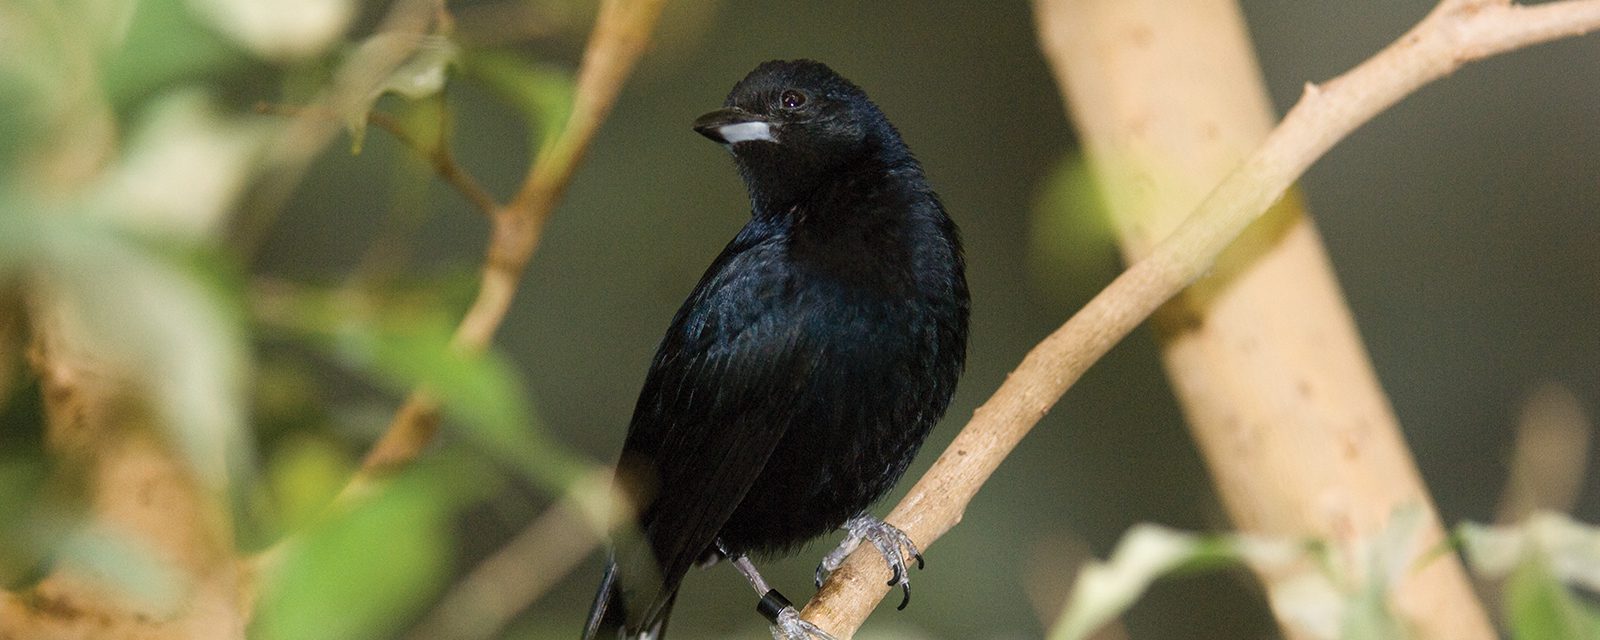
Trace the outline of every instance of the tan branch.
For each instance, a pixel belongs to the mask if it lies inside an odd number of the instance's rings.
[[[33,335],[27,358],[40,383],[46,422],[47,445],[65,484],[82,484],[88,501],[85,519],[74,535],[97,530],[125,537],[160,567],[160,576],[149,583],[171,585],[168,592],[139,593],[107,581],[102,568],[64,559],[52,566],[50,574],[22,595],[0,591],[0,638],[60,639],[83,638],[134,638],[154,640],[205,638],[244,639],[243,601],[249,589],[233,562],[233,531],[216,495],[194,476],[187,461],[152,426],[151,417],[126,366],[98,359],[80,327],[48,286],[36,284],[29,307]]]
[[[1349,72],[1321,86],[1309,85],[1302,99],[1248,160],[1218,185],[1180,227],[1117,278],[1064,325],[1037,344],[888,517],[925,549],[959,521],[967,504],[1008,453],[1088,367],[1164,303],[1211,269],[1220,253],[1272,204],[1308,166],[1351,131],[1425,83],[1447,75],[1463,64],[1495,54],[1600,28],[1600,0],[1567,0],[1526,7],[1496,2],[1444,2],[1398,41]],[[855,553],[807,606],[803,616],[842,637],[851,636],[887,591],[888,571],[872,552]]]
[[[609,113],[625,81],[645,47],[665,0],[608,0],[602,4],[578,73],[572,115],[559,135],[543,147],[519,191],[508,206],[495,210],[491,218],[493,227],[485,259],[480,291],[453,336],[455,346],[472,352],[485,349],[506,316],[526,265],[539,244],[543,229],[601,123]],[[359,488],[383,472],[412,461],[432,439],[438,427],[437,404],[425,390],[417,390],[406,401],[386,431],[367,456],[351,488]]]
[[[1366,558],[1357,548],[1389,529],[1392,513],[1410,506],[1422,515],[1418,547],[1435,548],[1444,535],[1431,499],[1372,366],[1317,233],[1299,198],[1285,198],[1230,246],[1203,279],[1164,305],[1155,316],[1165,365],[1188,425],[1233,525],[1240,531],[1274,537],[1323,540],[1349,558]],[[1177,6],[1157,0],[1071,0],[1039,3],[1040,33],[1127,259],[1135,262],[1183,221],[1183,217],[1266,136],[1274,120],[1237,0],[1193,0]],[[1393,602],[1425,638],[1488,639],[1494,634],[1455,556],[1443,556],[1396,585]],[[1291,610],[1276,598],[1289,574],[1265,572],[1260,576],[1273,607],[1287,623]],[[1306,638],[1304,631],[1285,623],[1285,637]],[[1351,575],[1365,574],[1366,566],[1342,567]]]
[[[448,113],[440,116],[447,122],[441,123],[439,138],[431,143],[419,140],[409,134],[395,117],[381,112],[370,112],[367,122],[388,132],[407,147],[426,158],[437,175],[459,193],[480,213],[490,217],[501,207],[491,194],[463,167],[457,162],[449,144]]]

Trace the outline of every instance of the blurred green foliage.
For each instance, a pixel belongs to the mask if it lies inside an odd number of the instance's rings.
[[[688,133],[687,123],[762,58],[821,57],[866,87],[906,132],[966,234],[975,300],[974,352],[960,398],[928,449],[933,452],[1029,347],[1115,272],[1114,253],[1085,165],[1072,155],[1056,91],[1035,52],[1026,3],[675,3],[662,30],[667,45],[643,63],[551,229],[497,349],[476,357],[451,347],[452,330],[471,298],[485,225],[431,177],[417,151],[375,134],[354,159],[340,143],[319,155],[260,248],[234,237],[241,218],[267,217],[256,195],[293,168],[279,165],[289,128],[359,51],[377,49],[372,31],[390,5],[349,0],[0,0],[0,354],[0,454],[0,585],[22,589],[58,565],[92,566],[138,597],[171,603],[179,584],[137,543],[86,522],[82,481],[46,452],[39,384],[23,362],[31,294],[48,290],[76,320],[101,357],[129,374],[162,433],[233,506],[240,549],[264,555],[261,610],[250,631],[258,638],[388,638],[404,633],[448,585],[615,451],[653,341],[690,283],[747,212],[721,151]],[[1600,353],[1593,338],[1595,257],[1593,77],[1583,77],[1594,50],[1571,48],[1478,76],[1415,97],[1306,181],[1374,353],[1448,521],[1484,516],[1495,496],[1504,407],[1536,376],[1592,381]],[[1040,578],[1073,573],[1054,541],[1079,535],[1101,552],[1141,520],[1198,529],[1223,526],[1147,342],[1138,336],[1086,379],[985,489],[968,520],[933,549],[912,610],[875,617],[861,637],[1034,637],[1055,620],[1064,594]],[[333,119],[359,127],[372,104],[396,113],[425,151],[442,138],[493,194],[508,194],[567,121],[591,1],[450,3],[465,24],[503,27],[493,39],[440,33]],[[1117,572],[1094,620],[1123,616],[1138,637],[1257,637],[1273,633],[1259,593],[1205,569],[1263,552],[1251,542],[1168,532]],[[1284,97],[1369,52],[1426,8],[1419,2],[1319,16],[1316,3],[1247,3],[1273,88]],[[1516,638],[1597,638],[1593,547],[1574,545],[1519,551],[1490,576],[1506,576],[1505,624]],[[407,392],[427,387],[445,410],[444,442],[418,465],[356,502],[335,505],[362,454]],[[1393,637],[1401,632],[1383,600],[1390,572],[1365,581],[1311,572],[1309,596],[1335,638]],[[692,578],[674,621],[675,636],[762,632],[746,587],[721,567]],[[514,626],[508,638],[572,637],[597,575],[583,566]],[[815,558],[804,554],[767,574],[783,584],[806,584]],[[1552,94],[1536,118],[1509,118],[1539,93]],[[506,16],[544,16],[520,36]],[[255,114],[257,102],[286,106],[291,116]],[[1327,554],[1315,544],[1277,543],[1300,554]],[[1346,29],[1308,28],[1335,19],[1354,21]],[[385,214],[400,231],[371,232]]]
[[[529,60],[521,56],[499,51],[480,51],[467,56],[465,71],[518,109],[526,120],[534,125],[529,127],[532,140],[529,147],[537,149],[556,140],[566,124],[572,108],[574,90],[572,72]]]
[[[354,640],[395,637],[443,586],[454,551],[450,529],[451,519],[465,503],[492,493],[498,485],[495,475],[448,453],[405,470],[378,494],[307,529],[284,548],[267,557],[267,580],[251,635],[266,640]]]
[[[409,127],[434,127],[427,139],[439,138],[451,107],[438,97],[458,47],[444,34],[428,35],[415,47],[380,32],[341,54],[324,32],[343,32],[358,6],[349,0],[304,0],[268,16],[233,0],[83,0],[59,3],[24,1],[0,5],[0,244],[0,286],[9,333],[49,305],[60,309],[76,341],[119,378],[125,375],[160,427],[208,487],[236,506],[242,549],[261,549],[262,592],[253,638],[383,638],[401,631],[450,577],[459,551],[453,532],[466,510],[497,494],[508,478],[557,496],[590,464],[559,445],[540,428],[523,378],[504,354],[468,354],[450,343],[473,283],[458,277],[361,279],[330,287],[256,280],[227,235],[229,220],[251,204],[249,188],[282,169],[271,160],[292,119],[250,113],[250,104],[303,93],[307,75],[338,83],[323,67],[361,68],[370,51],[411,47],[391,73],[369,81],[373,88],[346,119],[358,144],[368,108],[388,93],[428,108],[403,108]],[[33,442],[0,450],[0,579],[22,588],[54,567],[85,566],[115,589],[169,610],[181,605],[182,580],[133,539],[95,525],[75,503],[84,488],[72,469],[53,469],[43,442],[36,387],[7,375],[0,443]],[[340,441],[338,398],[315,385],[327,381],[375,387],[390,403],[421,387],[439,402],[454,436],[426,461],[351,502],[334,503],[353,475],[355,453]],[[485,54],[497,88],[537,107],[534,146],[558,130],[571,96],[570,74],[547,65],[530,72],[512,55]],[[284,348],[315,354],[341,369],[334,375],[293,365]],[[285,15],[329,10],[321,23],[297,23]],[[5,350],[6,368],[19,367],[19,350]],[[24,291],[30,305],[9,303],[12,291]]]

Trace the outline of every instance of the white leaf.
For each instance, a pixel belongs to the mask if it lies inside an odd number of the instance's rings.
[[[1539,511],[1521,525],[1493,527],[1469,523],[1461,526],[1459,530],[1469,562],[1475,571],[1485,576],[1497,578],[1506,576],[1519,564],[1532,558],[1542,559],[1554,577],[1565,583],[1579,585],[1591,590],[1600,591],[1600,528],[1573,520],[1565,514]]]
[[[1338,638],[1346,609],[1345,596],[1327,576],[1319,572],[1305,572],[1270,584],[1269,593],[1274,610],[1281,619],[1318,640],[1332,640]]]
[[[1510,574],[1521,561],[1527,542],[1527,536],[1520,527],[1494,527],[1469,522],[1461,525],[1458,529],[1469,564],[1479,575],[1491,578],[1502,578]]]
[[[1420,507],[1397,508],[1386,528],[1368,537],[1354,541],[1349,555],[1299,540],[1248,535],[1202,537],[1147,524],[1136,525],[1121,541],[1109,561],[1088,563],[1083,569],[1051,636],[1052,640],[1081,640],[1126,610],[1158,578],[1192,561],[1221,559],[1245,562],[1266,578],[1273,605],[1279,617],[1309,637],[1324,640],[1398,639],[1408,637],[1408,631],[1389,605],[1388,596],[1412,568],[1417,556],[1417,535],[1424,517]]]
[[[1126,534],[1107,562],[1091,562],[1081,570],[1065,610],[1051,636],[1052,640],[1078,640],[1085,638],[1119,615],[1141,596],[1156,579],[1197,556],[1204,550],[1198,537],[1156,525],[1138,524]]]
[[[119,216],[137,227],[189,240],[210,238],[221,229],[233,204],[246,185],[270,131],[265,124],[223,117],[213,106],[209,98],[198,91],[182,91],[160,99],[145,116],[128,144],[125,156],[99,189],[96,209]]]
[[[223,33],[264,58],[285,61],[305,59],[323,52],[346,31],[356,13],[357,3],[353,0],[189,0],[190,7]]]

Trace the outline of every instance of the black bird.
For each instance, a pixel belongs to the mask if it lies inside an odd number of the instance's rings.
[[[687,568],[729,558],[754,586],[777,638],[827,637],[762,580],[747,557],[786,555],[812,539],[842,527],[847,538],[818,568],[818,582],[864,539],[879,548],[909,598],[905,557],[922,560],[904,533],[865,513],[900,478],[930,430],[945,412],[964,365],[970,302],[957,230],[900,135],[862,90],[819,62],[800,60],[765,62],[734,86],[722,107],[695,120],[694,130],[729,149],[751,197],[752,217],[711,265],[672,320],[650,367],[625,440],[617,477],[637,501],[640,541],[616,540],[583,638],[660,638]]]

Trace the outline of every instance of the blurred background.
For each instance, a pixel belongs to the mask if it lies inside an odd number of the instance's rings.
[[[651,51],[640,63],[551,222],[497,343],[523,381],[546,435],[588,462],[609,463],[617,452],[649,359],[670,317],[705,267],[748,217],[744,190],[724,150],[690,131],[692,118],[719,105],[732,84],[764,59],[804,57],[823,61],[867,90],[902,132],[963,231],[974,307],[969,367],[947,418],[880,514],[899,497],[1030,348],[1114,277],[1121,267],[1104,225],[1069,182],[1077,151],[1059,95],[1035,43],[1030,5],[1026,2],[694,0],[668,4]],[[1505,486],[1515,428],[1535,392],[1555,386],[1587,414],[1600,404],[1600,37],[1549,44],[1474,64],[1409,98],[1334,148],[1300,183],[1375,364],[1445,522],[1493,521]],[[907,611],[879,610],[861,638],[1038,638],[1055,617],[1077,565],[1090,555],[1103,558],[1126,528],[1141,521],[1210,532],[1229,528],[1164,379],[1151,333],[1141,329],[1090,370],[993,476],[958,526],[929,551]],[[315,162],[236,267],[242,279],[334,284],[378,274],[417,295],[469,296],[488,224],[382,131],[370,131],[359,156],[337,140]],[[1423,0],[1299,3],[1247,0],[1242,3],[1268,87],[1281,115],[1308,81],[1324,81],[1370,56],[1420,19],[1434,3]],[[265,465],[303,430],[336,444],[336,455],[356,459],[392,413],[397,396],[281,339],[255,345],[255,431]],[[1278,635],[1249,574],[1225,570],[1163,581],[1123,619],[1132,638],[1272,638]],[[466,46],[501,47],[556,69],[575,69],[591,17],[590,2],[451,2]],[[452,80],[446,88],[458,160],[500,198],[509,197],[526,171],[525,119],[479,84]],[[478,499],[447,527],[450,560],[435,592],[520,530],[554,500],[550,490],[514,480]],[[766,637],[749,587],[730,567],[692,572],[673,612],[674,637]],[[576,638],[600,573],[596,554],[515,620],[508,638]],[[223,103],[242,113],[258,101],[293,102],[300,75],[230,52],[230,61],[183,80],[212,86]],[[810,596],[811,573],[832,538],[793,558],[761,565],[770,581],[796,601]],[[0,453],[16,455],[38,440],[23,394],[14,394],[1,417]],[[1588,474],[1573,512],[1588,523],[1600,520],[1600,475]],[[375,4],[357,18],[356,33],[382,13]]]

